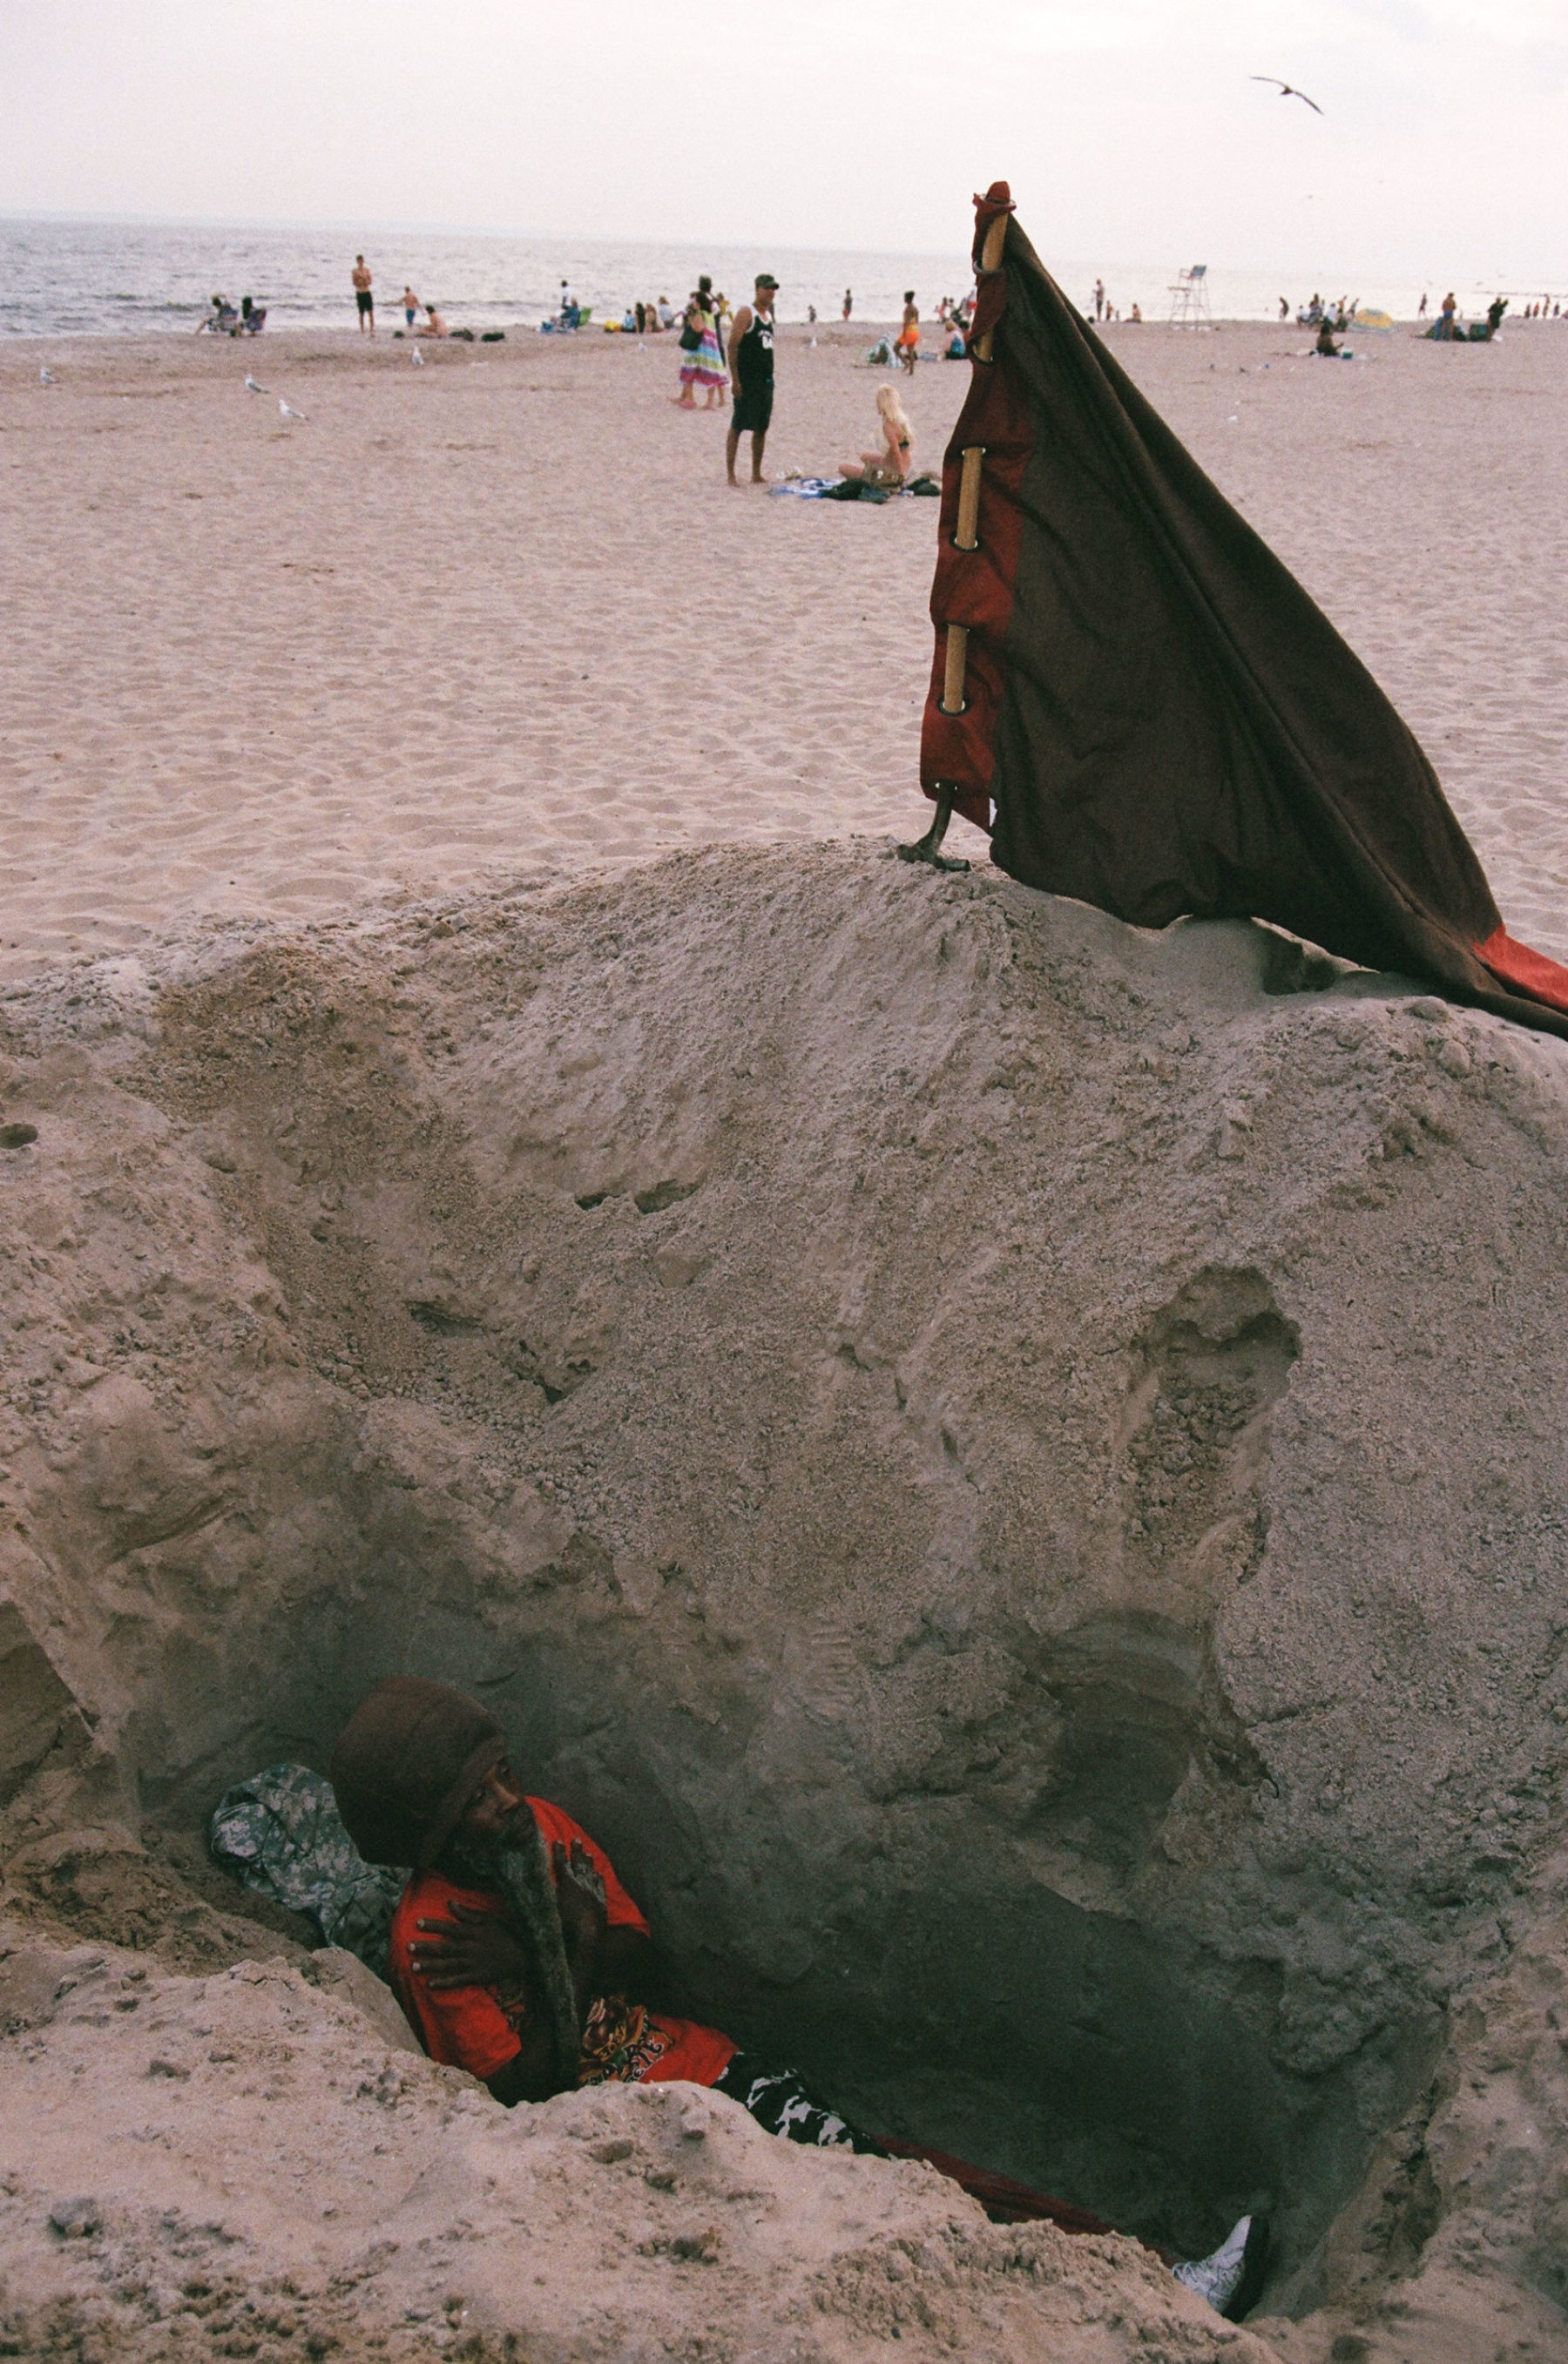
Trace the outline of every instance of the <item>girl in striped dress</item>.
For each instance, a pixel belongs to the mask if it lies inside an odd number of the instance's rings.
[[[692,297],[686,312],[682,362],[680,368],[681,394],[675,399],[678,407],[695,409],[695,389],[700,384],[706,390],[705,408],[723,407],[725,393],[729,381],[721,350],[712,297],[704,290]],[[685,340],[693,336],[697,341],[689,346]]]

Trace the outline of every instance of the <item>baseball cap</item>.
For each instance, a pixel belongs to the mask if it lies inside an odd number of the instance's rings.
[[[757,274],[753,284],[758,287],[766,287],[777,289],[779,284],[770,273],[764,272]]]

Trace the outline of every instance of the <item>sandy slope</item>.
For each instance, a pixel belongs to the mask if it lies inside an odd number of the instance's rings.
[[[407,346],[350,339],[77,342],[46,349],[59,385],[39,385],[39,346],[0,355],[0,574],[8,617],[0,659],[0,859],[7,878],[0,968],[74,949],[122,949],[193,911],[313,913],[404,886],[427,893],[534,864],[624,857],[668,844],[910,829],[919,709],[927,675],[934,506],[834,508],[728,493],[720,471],[722,420],[674,411],[675,347],[593,337],[443,351],[415,370]],[[1329,609],[1421,734],[1484,857],[1515,931],[1568,955],[1562,512],[1568,434],[1568,331],[1548,324],[1462,351],[1383,336],[1352,365],[1302,360],[1299,335],[1252,329],[1198,338],[1118,328],[1114,344],[1204,463]],[[858,346],[805,346],[785,337],[771,464],[823,471],[868,440],[877,376],[851,367]],[[933,363],[910,396],[921,458],[935,460],[968,372]],[[309,416],[286,429],[274,398],[243,392],[247,365]]]
[[[114,2359],[230,2357],[425,2359],[448,2352],[473,2364],[663,2364],[671,2356],[706,2364],[854,2364],[882,2355],[993,2364],[1271,2364],[1265,2343],[1219,2321],[1134,2243],[992,2228],[976,2204],[927,2168],[806,2152],[761,2131],[735,2103],[686,2085],[599,2089],[509,2114],[465,2076],[388,2043],[343,1989],[278,1962],[245,1962],[205,1979],[169,1979],[142,1957],[89,1946],[60,1950],[14,1929],[0,1968],[0,2003],[12,2027],[0,2110],[6,2173],[0,2188],[0,2337],[6,2352]],[[81,2094],[98,2097],[86,2125]]]
[[[940,879],[865,848],[688,853],[603,883],[453,900],[325,927],[197,931],[157,953],[62,972],[0,1002],[0,1090],[39,1137],[0,1160],[1,1841],[18,1883],[87,1935],[163,1946],[187,1924],[166,1871],[50,1834],[139,1819],[194,1833],[225,1781],[283,1752],[319,1761],[365,1682],[398,1664],[485,1686],[536,1778],[603,1839],[670,1947],[695,2012],[807,2067],[864,2120],[982,2158],[1189,2248],[1264,2198],[1280,2224],[1281,2353],[1402,2364],[1547,2358],[1562,2348],[1564,1945],[1560,1922],[1568,1592],[1562,1438],[1568,1046],[1362,975],[1338,976],[1245,925],[1140,933],[986,875]],[[257,2087],[255,2138],[296,2159],[300,2128]],[[205,1901],[174,1958],[199,1969],[224,1957]]]

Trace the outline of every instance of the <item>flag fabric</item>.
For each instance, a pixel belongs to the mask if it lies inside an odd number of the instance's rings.
[[[1315,602],[1214,485],[1055,284],[1016,223],[1006,184],[977,199],[976,269],[989,227],[1008,216],[1001,269],[981,273],[970,345],[990,329],[991,359],[972,359],[972,384],[945,456],[938,558],[931,601],[937,642],[922,738],[922,786],[991,833],[993,860],[1024,884],[1088,901],[1136,925],[1159,929],[1178,918],[1259,917],[1372,969],[1396,971],[1527,1025],[1568,1036],[1568,969],[1509,938],[1480,864],[1414,734]],[[962,452],[984,447],[978,550],[956,544]],[[963,711],[942,710],[948,625],[969,628]]]

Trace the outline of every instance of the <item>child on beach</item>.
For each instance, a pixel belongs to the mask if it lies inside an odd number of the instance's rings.
[[[902,330],[895,348],[896,358],[912,377],[917,363],[920,340],[919,316],[913,289],[905,292]]]
[[[708,283],[704,280],[688,303],[682,339],[683,353],[679,373],[681,393],[672,399],[679,408],[695,409],[695,388],[700,385],[706,391],[705,409],[723,408],[729,378],[722,361],[713,299]]]

